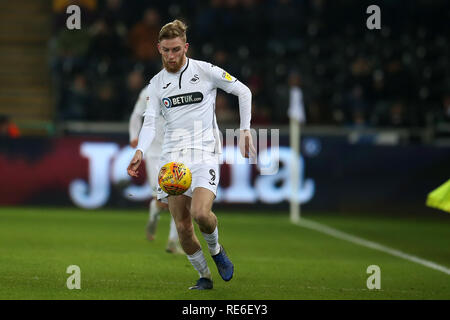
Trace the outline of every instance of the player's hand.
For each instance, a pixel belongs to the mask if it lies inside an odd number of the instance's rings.
[[[142,159],[143,155],[141,150],[137,150],[129,165],[127,169],[128,174],[133,177],[138,177],[138,169],[142,161]]]
[[[132,139],[134,140],[130,141],[130,145],[132,148],[136,148],[138,144],[138,139]]]
[[[241,154],[244,158],[256,158],[256,150],[253,144],[253,141],[252,136],[250,130],[240,130],[239,145],[240,150]]]

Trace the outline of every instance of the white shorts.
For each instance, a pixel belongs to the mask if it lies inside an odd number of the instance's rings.
[[[190,188],[183,194],[187,196],[191,197],[194,190],[198,187],[202,187],[208,189],[216,196],[220,178],[219,161],[219,154],[217,154],[200,150],[188,149],[184,149],[184,150],[163,155],[160,160],[159,168],[172,161],[175,161],[183,163],[190,169],[192,176],[192,182]],[[167,203],[168,194],[166,193],[158,186],[157,191],[157,199]]]

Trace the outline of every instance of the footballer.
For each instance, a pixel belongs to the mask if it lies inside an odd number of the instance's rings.
[[[189,46],[186,35],[186,25],[177,19],[161,27],[157,48],[162,56],[163,69],[152,78],[146,89],[147,103],[143,125],[139,135],[137,149],[127,169],[129,176],[137,176],[139,167],[145,153],[155,137],[159,111],[166,122],[164,126],[164,141],[158,167],[172,161],[183,162],[192,172],[192,182],[190,187],[183,195],[171,196],[158,189],[158,199],[166,201],[175,222],[181,245],[189,260],[199,275],[196,284],[189,288],[200,290],[213,288],[212,276],[198,239],[195,234],[192,219],[196,222],[208,246],[209,251],[223,280],[228,281],[233,278],[234,266],[219,241],[217,216],[211,211],[219,182],[219,159],[222,149],[215,112],[215,104],[217,87],[238,97],[240,118],[240,126],[239,145],[241,153],[246,158],[255,157],[256,153],[250,132],[251,108],[252,94],[248,87],[219,67],[206,62],[195,60],[186,56]]]

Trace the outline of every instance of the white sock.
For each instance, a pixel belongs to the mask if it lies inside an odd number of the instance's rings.
[[[217,255],[220,251],[220,246],[218,242],[218,230],[217,225],[215,229],[211,234],[204,233],[202,232],[203,235],[205,240],[207,243],[210,253],[212,256]]]
[[[178,235],[175,222],[172,216],[171,218],[170,228],[169,237],[169,241],[179,242],[178,241]]]
[[[149,219],[151,220],[155,218],[159,218],[159,214],[161,211],[158,207],[156,201],[156,199],[153,199],[150,204],[149,215]]]
[[[190,261],[193,266],[198,272],[200,277],[207,278],[211,279],[211,274],[204,255],[202,250],[200,248],[200,250],[196,252],[192,255],[187,255],[188,260]]]

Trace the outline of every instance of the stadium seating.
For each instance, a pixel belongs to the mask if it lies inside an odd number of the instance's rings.
[[[366,27],[365,1],[344,1],[340,3],[310,0],[272,1],[247,0],[233,1],[214,0],[205,2],[151,1],[154,24],[148,31],[152,35],[162,24],[177,18],[185,19],[189,27],[190,56],[217,64],[250,86],[253,92],[254,109],[261,111],[254,115],[255,124],[287,125],[288,87],[288,74],[295,70],[301,75],[308,124],[351,127],[438,128],[446,127],[449,118],[445,116],[450,89],[450,69],[448,59],[448,20],[450,13],[450,2],[413,0],[406,3],[382,2],[382,29],[369,31]],[[143,16],[150,4],[140,1],[103,1],[91,0],[82,2],[82,30],[69,32],[64,22],[68,15],[62,8],[72,0],[55,0],[52,4],[44,0],[20,0],[13,3],[2,2],[0,9],[0,68],[0,98],[1,112],[10,115],[22,127],[35,127],[48,133],[52,124],[67,121],[126,122],[141,88],[160,68],[159,56],[136,54],[136,37],[130,36],[140,22],[142,31]],[[226,97],[230,109],[218,110],[218,121],[237,111],[237,101]]]
[[[46,1],[19,0],[14,2],[1,1],[0,6],[0,105],[0,113],[10,116],[21,128],[24,134],[46,134],[51,133],[53,120],[54,106],[51,95],[51,79],[48,70],[48,41],[51,34],[50,26],[51,20],[50,3]]]

